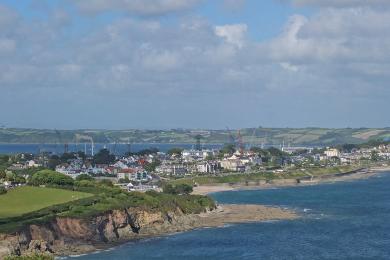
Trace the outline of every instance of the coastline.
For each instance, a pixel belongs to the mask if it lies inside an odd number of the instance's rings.
[[[259,205],[249,205],[221,204],[202,213],[196,214],[186,214],[179,210],[167,213],[146,211],[141,208],[133,208],[122,210],[114,210],[88,220],[73,218],[58,218],[50,222],[28,226],[22,231],[12,235],[0,234],[0,258],[13,254],[27,255],[37,253],[48,253],[58,256],[71,256],[91,253],[113,248],[122,244],[141,239],[159,237],[201,228],[214,227],[222,227],[227,224],[256,222],[274,220],[291,220],[300,217],[296,213],[290,210]]]
[[[273,180],[268,182],[264,180],[258,182],[238,183],[230,184],[226,183],[205,185],[200,185],[193,188],[193,194],[202,195],[208,195],[212,193],[228,191],[250,190],[265,189],[279,188],[288,187],[297,187],[330,183],[363,179],[367,179],[380,173],[390,171],[390,165],[385,167],[376,167],[364,170],[357,171],[353,173],[338,176],[338,174],[336,174],[313,178],[313,180],[301,180],[298,183],[297,179],[279,179]]]
[[[216,207],[199,214],[185,214],[181,211],[170,212],[166,215],[160,212],[149,212],[138,209],[114,210],[87,222],[77,219],[58,219],[53,222],[40,225],[33,225],[27,228],[24,233],[13,235],[0,235],[0,258],[12,252],[19,252],[26,254],[33,252],[50,252],[56,256],[72,256],[92,253],[115,248],[116,246],[141,239],[160,237],[181,232],[210,227],[222,227],[227,224],[257,222],[275,220],[293,220],[300,217],[296,212],[275,206],[222,204]],[[275,180],[271,183],[266,183],[258,185],[251,185],[252,183],[209,185],[194,187],[194,194],[208,194],[216,192],[241,190],[266,189],[278,187],[287,187],[312,185],[370,178],[382,172],[390,171],[390,167],[379,167],[368,170],[355,172],[340,176],[336,175],[328,175],[324,178],[318,178],[312,181],[305,181],[298,183],[293,179],[283,179]],[[25,248],[22,252],[23,242]],[[132,216],[128,217],[131,210]],[[102,235],[106,240],[101,240]],[[103,222],[104,228],[100,228]],[[50,251],[41,251],[46,249]]]

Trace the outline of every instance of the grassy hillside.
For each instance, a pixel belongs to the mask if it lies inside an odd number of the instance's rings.
[[[88,181],[81,181],[76,186],[72,186],[52,189],[53,188],[25,187],[11,191],[4,195],[0,195],[0,233],[12,233],[28,225],[33,224],[46,223],[57,217],[90,218],[115,209],[142,208],[150,211],[171,212],[179,209],[186,214],[203,212],[207,209],[215,207],[214,201],[209,197],[197,195],[176,195],[154,192],[152,191],[144,193],[134,192],[127,192],[115,187],[105,186],[105,184]],[[76,189],[78,192],[71,191]]]
[[[34,187],[27,186],[14,189],[10,191],[4,195],[0,195],[0,218],[6,218],[18,216],[44,208],[54,205],[68,202],[92,196],[92,194],[85,193],[66,190]]]
[[[0,129],[0,143],[77,143],[77,136],[92,137],[95,143],[128,143],[195,143],[194,137],[199,134],[202,136],[201,143],[226,143],[231,142],[232,137],[237,138],[237,130],[199,130],[182,129],[162,130],[75,130],[49,130],[5,128]],[[379,139],[384,140],[390,140],[390,128],[377,129],[375,128],[361,128],[357,129],[349,128],[340,129],[318,128],[253,128],[241,129],[240,133],[244,142],[249,145],[254,145],[267,144],[278,145],[283,143],[294,145],[331,145],[349,143],[357,144]]]

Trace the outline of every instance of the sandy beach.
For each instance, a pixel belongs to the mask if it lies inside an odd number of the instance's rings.
[[[199,222],[201,226],[206,227],[211,227],[222,226],[226,224],[233,223],[242,223],[263,221],[274,220],[282,220],[295,219],[299,217],[295,212],[288,210],[283,209],[276,207],[271,207],[259,205],[253,205],[247,204],[243,205],[231,204],[220,204],[217,209],[211,212],[200,214],[199,217],[200,221]]]
[[[258,183],[253,182],[249,183],[223,184],[200,185],[193,188],[193,194],[206,195],[212,193],[226,191],[244,190],[259,189],[266,189],[278,187],[291,187],[296,186],[315,185],[325,183],[331,183],[343,181],[347,181],[363,179],[369,178],[378,174],[381,173],[390,171],[390,167],[377,167],[369,169],[368,171],[357,172],[349,175],[341,176],[335,176],[324,178],[316,178],[312,180],[307,180],[297,183],[296,179],[277,179],[267,183],[265,181],[261,181]]]

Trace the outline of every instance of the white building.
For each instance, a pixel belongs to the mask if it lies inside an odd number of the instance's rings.
[[[206,162],[198,164],[197,164],[196,168],[197,172],[202,173],[216,173],[218,172],[220,167],[219,163],[215,162]]]
[[[338,149],[328,149],[324,151],[324,153],[328,158],[335,157],[340,157],[340,153]]]

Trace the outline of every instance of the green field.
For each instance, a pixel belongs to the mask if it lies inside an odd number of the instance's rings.
[[[0,218],[5,218],[19,216],[23,214],[38,210],[44,208],[54,205],[68,202],[92,196],[91,194],[66,190],[49,188],[45,188],[25,186],[11,190],[6,194],[0,196]]]
[[[33,143],[37,144],[50,143],[77,143],[76,136],[80,135],[92,137],[95,143],[111,143],[115,142],[120,143],[146,143],[150,144],[157,143],[193,144],[196,142],[194,138],[196,133],[201,133],[202,138],[201,143],[218,143],[222,144],[231,142],[231,135],[237,138],[238,130],[209,130],[205,129],[201,130],[182,129],[160,130],[139,130],[135,129],[125,130],[61,130],[10,128],[0,128],[0,143]],[[278,145],[283,144],[297,146],[303,145],[316,146],[326,146],[349,143],[354,144],[358,144],[365,143],[371,140],[388,140],[390,137],[390,128],[344,128],[340,129],[322,128],[260,128],[245,128],[240,131],[243,141],[246,145],[257,146],[264,144]]]

